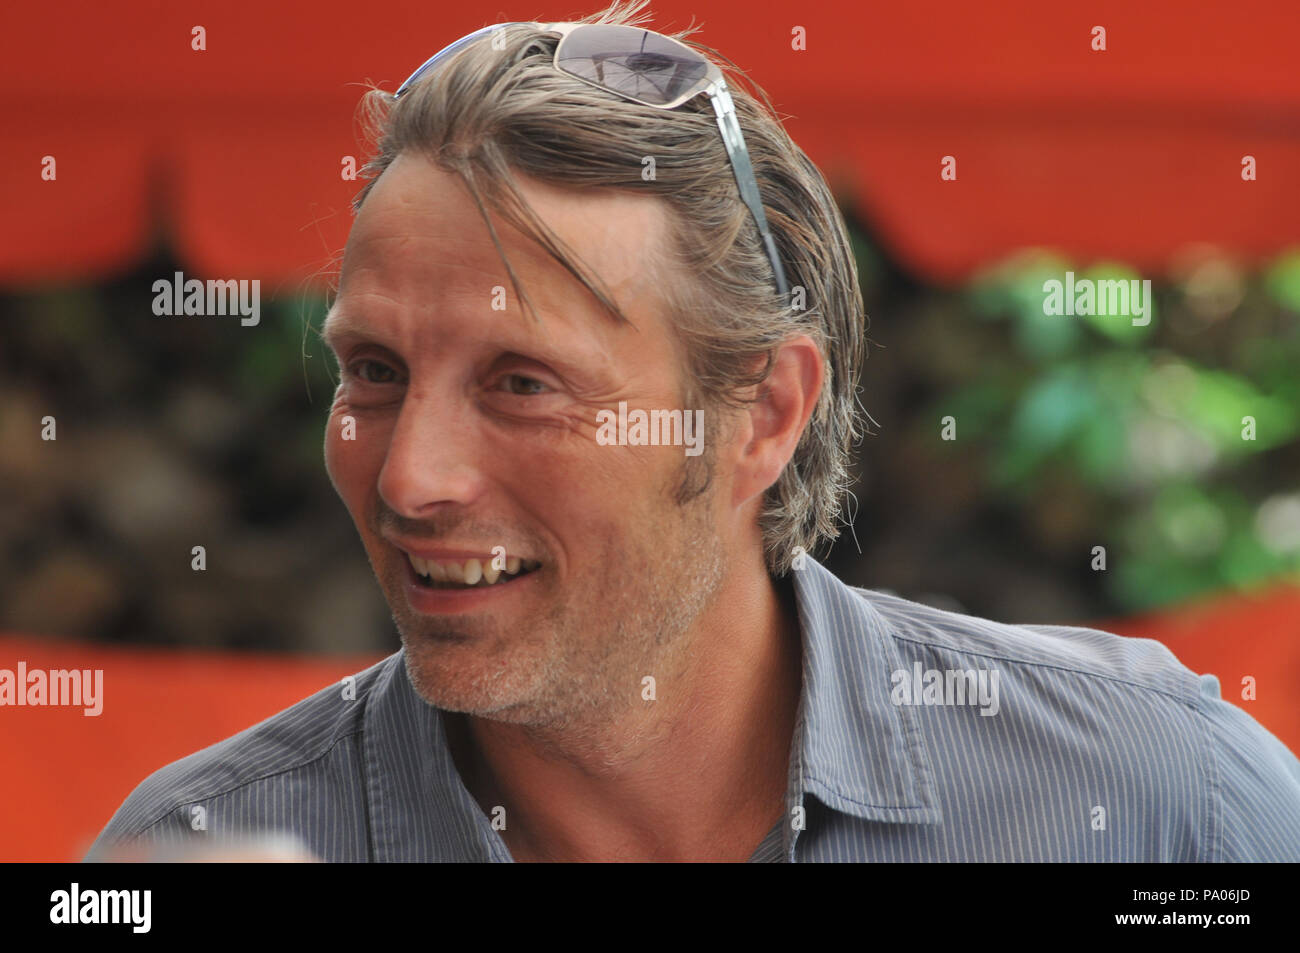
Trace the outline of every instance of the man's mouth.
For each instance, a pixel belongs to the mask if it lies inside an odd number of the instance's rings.
[[[425,588],[438,589],[460,589],[483,588],[503,585],[538,569],[541,565],[539,561],[522,559],[516,556],[492,557],[485,559],[472,558],[464,560],[428,560],[405,553],[415,574],[417,583]]]

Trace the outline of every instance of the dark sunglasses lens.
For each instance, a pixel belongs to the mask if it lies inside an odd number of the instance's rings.
[[[662,106],[703,89],[706,83],[707,61],[693,50],[667,37],[635,27],[608,25],[587,25],[564,38],[556,62],[560,69],[629,98],[651,105]]]

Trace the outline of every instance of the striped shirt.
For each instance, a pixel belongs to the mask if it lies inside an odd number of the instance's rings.
[[[1193,674],[1161,644],[1078,627],[1000,624],[845,585],[812,560],[793,576],[803,647],[802,688],[789,764],[787,815],[757,847],[751,861],[1300,861],[1300,762],[1283,744],[1239,708],[1221,699],[1215,676]],[[415,694],[400,653],[224,741],[163,768],[142,782],[111,819],[89,854],[138,836],[163,849],[193,838],[221,841],[251,835],[288,834],[328,861],[511,861],[500,834],[460,780],[444,734],[442,714]]]

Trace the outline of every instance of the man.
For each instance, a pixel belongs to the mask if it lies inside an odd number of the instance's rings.
[[[144,781],[111,820],[95,850],[135,838],[162,845],[288,833],[324,860],[1300,860],[1300,764],[1280,743],[1157,644],[1071,627],[1002,625],[845,587],[806,554],[834,535],[858,418],[855,397],[863,306],[843,223],[821,176],[751,95],[721,87],[697,53],[628,28],[643,2],[584,21],[623,25],[622,32],[514,23],[471,38],[419,70],[395,97],[372,93],[381,134],[323,334],[341,369],[325,447],[326,467],[360,534],[404,645],[388,660]]]

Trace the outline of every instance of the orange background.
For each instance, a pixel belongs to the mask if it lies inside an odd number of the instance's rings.
[[[1292,0],[1215,2],[1101,0],[1072,4],[1023,0],[986,4],[915,2],[900,4],[814,3],[769,9],[750,0],[659,0],[651,6],[660,29],[704,24],[696,39],[725,53],[766,89],[790,131],[887,247],[922,279],[948,283],[1025,245],[1047,245],[1084,261],[1116,258],[1147,274],[1162,273],[1182,244],[1211,241],[1249,265],[1300,239],[1300,69],[1295,68],[1300,9]],[[108,275],[142,256],[159,227],[189,269],[202,274],[253,276],[290,291],[326,267],[345,242],[357,182],[341,179],[343,157],[363,159],[354,112],[365,81],[390,90],[442,45],[489,22],[575,14],[569,5],[508,2],[447,5],[397,0],[370,10],[328,0],[305,7],[283,3],[71,4],[54,1],[6,9],[8,49],[0,61],[0,101],[7,121],[0,170],[7,227],[0,234],[0,285]],[[58,184],[40,181],[40,160],[50,154],[58,160]],[[1241,158],[1248,153],[1258,161],[1258,181],[1241,181]],[[940,181],[940,159],[957,158],[958,180]],[[1107,51],[1090,50],[1092,26],[1107,28]],[[194,25],[206,28],[206,52],[189,48]],[[790,48],[794,26],[806,29],[806,51]]]

